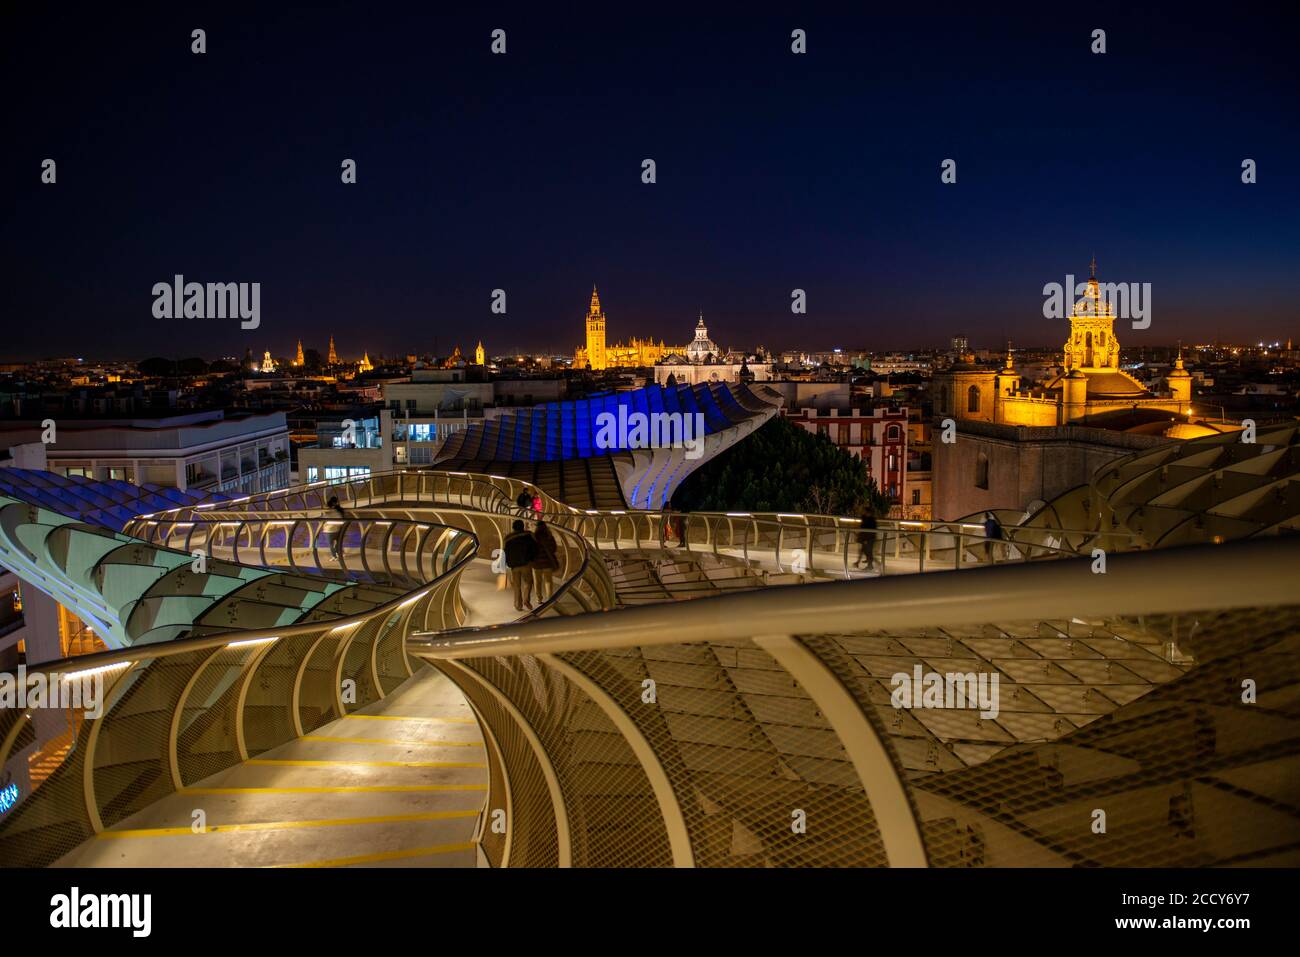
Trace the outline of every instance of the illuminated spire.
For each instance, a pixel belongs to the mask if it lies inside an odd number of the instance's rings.
[[[585,321],[586,335],[586,347],[585,362],[593,370],[604,370],[608,364],[606,349],[606,320],[601,307],[596,285],[594,281],[588,316]]]
[[[334,365],[338,363],[338,356],[335,347],[334,338],[330,336],[328,349],[327,364]]]
[[[1076,318],[1094,318],[1111,319],[1115,318],[1110,302],[1102,296],[1100,285],[1096,278],[1096,261],[1094,255],[1090,264],[1090,275],[1083,298],[1075,303],[1071,316],[1072,320]]]

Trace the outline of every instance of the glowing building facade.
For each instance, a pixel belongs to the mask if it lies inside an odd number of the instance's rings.
[[[963,355],[957,363],[934,376],[935,414],[961,419],[1020,426],[1053,426],[1084,422],[1104,428],[1120,425],[1123,430],[1156,422],[1168,423],[1171,413],[1185,418],[1191,411],[1191,379],[1180,356],[1167,379],[1167,392],[1155,394],[1119,367],[1120,345],[1113,328],[1116,317],[1110,303],[1103,298],[1093,267],[1083,298],[1074,305],[1070,318],[1070,335],[1063,347],[1061,368],[1037,388],[1023,388],[1008,348],[1005,365],[998,369],[976,362],[970,354]]]
[[[670,353],[684,350],[677,347],[668,347],[662,340],[657,343],[650,339],[633,338],[627,343],[618,343],[611,346],[606,344],[606,318],[601,306],[597,289],[594,284],[588,313],[585,322],[585,345],[575,349],[574,368],[591,368],[594,372],[610,368],[632,368],[653,366]]]

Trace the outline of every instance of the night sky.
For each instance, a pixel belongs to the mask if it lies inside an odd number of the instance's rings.
[[[1085,274],[1095,252],[1102,280],[1152,283],[1153,324],[1145,333],[1117,326],[1123,344],[1300,338],[1295,289],[1300,261],[1300,66],[1293,25],[1247,10],[1200,18],[1179,7],[1137,15],[1079,3],[1073,12],[845,19],[808,16],[700,15],[698,6],[627,5],[627,11],[446,13],[431,3],[410,14],[373,5],[292,11],[222,6],[200,13],[104,6],[92,12],[5,13],[0,35],[7,114],[3,153],[4,360],[63,355],[109,358],[291,352],[298,337],[323,353],[332,332],[342,355],[470,350],[481,337],[491,354],[527,349],[570,353],[579,342],[592,281],[599,283],[612,342],[640,334],[684,344],[701,309],[715,341],[730,348],[928,348],[964,332],[976,346],[1061,344],[1067,324],[1042,318],[1042,284]],[[151,287],[179,272],[191,280],[261,282],[261,328],[244,333],[235,320],[155,320]],[[790,314],[793,287],[808,290],[808,316]],[[490,54],[490,31],[507,29],[507,55]],[[57,160],[58,185],[39,183],[43,158]],[[808,54],[789,52],[793,27],[808,31]],[[358,161],[358,185],[339,182],[344,157]],[[958,184],[940,183],[942,159],[958,160]],[[494,287],[508,292],[507,316],[489,312]],[[207,30],[208,53],[190,53],[192,28]],[[1089,52],[1093,27],[1108,31],[1105,55]],[[1258,184],[1241,184],[1241,161],[1258,161]],[[658,183],[641,183],[641,160],[656,159]]]

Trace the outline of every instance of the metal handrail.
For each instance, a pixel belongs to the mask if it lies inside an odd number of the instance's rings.
[[[283,639],[318,633],[322,630],[335,631],[352,628],[374,619],[381,619],[394,612],[449,586],[458,584],[459,576],[476,556],[467,552],[442,574],[414,591],[357,614],[331,619],[256,630],[233,630],[214,635],[192,636],[163,642],[147,643],[27,665],[25,671],[27,675],[58,672],[66,676],[122,663],[149,660],[234,644],[249,644],[266,639]]]
[[[367,488],[367,502],[374,502],[375,486],[396,478],[398,496],[402,493],[401,482],[409,476],[435,484],[439,478],[447,482],[446,496],[450,505],[454,494],[456,504],[465,508],[467,496],[472,499],[478,494],[493,507],[479,507],[481,511],[506,512],[513,508],[513,502],[506,500],[500,487],[486,476],[463,473],[425,470],[398,469],[372,473],[364,477],[332,479],[298,485],[269,492],[257,493],[225,501],[178,506],[141,515],[142,518],[154,518],[214,510],[229,511],[236,506],[240,512],[258,512],[271,510],[261,507],[275,501],[314,496],[323,505],[330,495],[340,493],[349,496],[349,505],[357,501],[360,488]],[[464,481],[472,487],[468,490],[452,491],[452,479]],[[438,492],[435,486],[429,490],[430,495]]]
[[[575,528],[599,544],[603,523],[592,535],[586,532],[594,521],[647,520],[651,525],[659,521],[658,545],[664,546],[664,515],[692,530],[692,524],[706,523],[708,530],[702,543],[697,538],[694,544],[715,545],[714,530],[726,522],[732,540],[736,520],[748,519],[754,536],[745,536],[740,545],[747,560],[750,542],[765,534],[775,534],[779,544],[787,531],[832,530],[843,534],[840,576],[849,578],[849,546],[863,531],[857,518],[813,513],[663,512],[633,509],[582,509],[562,503],[538,487],[521,479],[485,473],[398,469],[354,479],[328,480],[235,501],[239,504],[313,495],[323,502],[326,489],[348,495],[351,508],[374,506],[377,488],[395,479],[397,489],[378,491],[384,502],[406,500],[402,485],[408,475],[418,477],[415,497],[425,494],[424,482],[444,478],[448,484],[447,498],[452,496],[452,479],[468,483],[474,489],[489,489],[494,512],[507,512],[548,521],[554,526]],[[1082,552],[1065,544],[1068,538],[1078,536],[1092,548],[1102,541],[1117,550],[1140,547],[1140,539],[1127,531],[1041,528],[1033,526],[1004,526],[1001,544],[1028,550],[1027,558],[1076,556]],[[896,558],[908,537],[926,537],[925,548],[919,549],[921,569],[932,553],[931,542],[941,535],[955,535],[954,550],[953,565],[967,564],[967,550],[988,541],[981,525],[961,521],[882,519],[871,535],[879,540],[893,538]],[[519,508],[513,503],[521,490],[542,501],[542,512]],[[231,511],[219,504],[173,509],[172,514],[193,509],[224,515]],[[640,548],[653,540],[653,536],[636,542]],[[1030,536],[1048,538],[1048,542],[1027,540]],[[778,569],[783,565],[779,552],[774,556]],[[678,544],[691,551],[692,541]],[[366,506],[359,505],[363,488]],[[458,495],[463,505],[464,490]]]
[[[549,519],[562,516],[610,517],[614,516],[661,515],[662,511],[637,509],[599,509],[575,507],[559,501],[539,487],[520,479],[487,474],[454,472],[447,473],[498,486],[513,505],[517,492],[525,490],[543,501],[542,517]],[[742,514],[756,518],[789,524],[788,520],[796,520],[795,524],[832,527],[857,524],[861,518],[821,513],[754,512]],[[1007,534],[1031,531],[1054,535],[1104,536],[1111,539],[1124,539],[1134,544],[1140,543],[1140,537],[1122,530],[1040,528],[1032,526],[1008,525],[1003,528]],[[880,518],[880,530],[904,529],[947,530],[954,527],[983,528],[982,524],[956,520]],[[711,512],[705,511],[692,512],[668,511],[675,516],[739,517],[740,513]]]
[[[408,637],[408,651],[421,657],[441,659],[564,652],[746,638],[765,633],[805,634],[814,620],[817,633],[947,626],[976,621],[1171,614],[1191,608],[1208,610],[1279,605],[1296,602],[1295,582],[1300,579],[1300,550],[1292,540],[1279,538],[1117,554],[1111,560],[1106,574],[1094,574],[1086,560],[1026,564],[1010,574],[991,567],[969,572],[811,584],[797,589],[765,589],[704,598],[674,606],[671,629],[664,626],[662,609],[653,605],[619,609],[606,615],[465,629],[443,635],[415,632]]]
[[[559,570],[563,579],[549,598],[534,608],[524,619],[538,618],[558,609],[562,601],[572,595],[584,612],[613,607],[615,601],[614,586],[603,564],[590,561],[590,549],[585,539],[573,530],[559,526],[552,526],[553,530],[564,543],[565,566],[569,566],[569,555],[577,553],[577,566],[571,574],[565,574],[564,567]],[[298,523],[330,514],[325,509],[306,509],[282,512],[258,512],[255,520],[222,519],[225,514],[239,515],[238,511],[205,510],[201,519],[170,520],[153,518],[140,518],[127,525],[128,532],[149,541],[166,542],[174,528],[188,527],[184,549],[189,550],[194,529],[206,525],[222,525],[237,521],[240,528],[253,524],[281,522],[290,523],[289,537]],[[475,520],[501,525],[516,520],[512,515],[461,508],[440,507],[435,510],[440,518],[462,520],[469,528],[440,522],[435,524],[409,519],[404,523],[417,528],[445,527],[468,536],[475,544],[474,558],[493,558],[492,546],[485,543],[472,529]],[[369,520],[365,509],[357,509],[354,517],[347,519],[327,519],[323,524],[341,525]],[[585,581],[593,589],[596,607],[576,595],[579,583]],[[376,509],[382,516],[391,514],[394,509]],[[503,543],[505,535],[498,526],[498,537]],[[401,522],[401,519],[380,518],[389,522]],[[205,538],[205,544],[211,544],[211,536]]]
[[[881,575],[891,573],[889,561],[904,558],[917,561],[915,571],[1050,558],[1075,558],[1082,553],[1061,541],[1029,541],[1020,530],[1008,529],[1002,539],[988,539],[982,527],[940,523],[918,528],[880,526],[864,530],[856,520],[818,516],[825,524],[804,522],[804,516],[794,514],[770,516],[742,513],[586,512],[580,514],[566,513],[545,517],[555,524],[575,528],[599,547],[621,548],[625,539],[636,549],[651,548],[738,555],[748,562],[770,561],[783,573],[789,565],[794,572],[829,573],[845,579],[853,577],[855,545],[865,555],[869,550]],[[826,533],[835,536],[829,548],[823,544]],[[816,558],[834,556],[829,564]],[[625,522],[630,534],[622,536]]]
[[[196,547],[195,534],[202,531],[199,541],[208,556],[217,558],[216,548],[229,549],[231,562],[279,571],[286,567],[295,571],[329,576],[335,569],[321,563],[317,542],[318,533],[331,526],[328,534],[338,536],[337,571],[350,579],[362,575],[373,580],[377,574],[366,559],[370,534],[379,523],[388,526],[383,542],[375,549],[383,558],[382,574],[391,580],[418,585],[432,579],[413,574],[405,567],[408,550],[406,543],[412,531],[417,533],[417,571],[421,553],[431,540],[441,541],[444,534],[451,533],[451,555],[467,547],[474,553],[478,553],[479,541],[473,532],[447,524],[383,519],[324,520],[318,529],[312,528],[310,518],[298,512],[292,520],[269,517],[274,513],[259,513],[256,518],[226,519],[211,517],[173,522],[139,518],[125,525],[124,533],[164,548],[175,548],[193,554]],[[287,558],[287,567],[267,560],[268,535],[275,527],[283,527],[285,540],[281,546],[270,546]],[[310,548],[315,562],[304,568],[295,557],[297,532],[305,522],[310,540],[302,549]],[[396,537],[401,543],[402,569],[393,569],[389,545]],[[360,526],[360,544],[352,544],[350,540],[353,526]],[[253,557],[242,552],[240,543],[246,532],[248,537],[246,548],[254,552]],[[349,568],[348,555],[360,558],[361,568]],[[174,543],[175,533],[183,528],[183,542]],[[215,534],[228,529],[234,529],[228,536]],[[435,554],[432,567],[438,567]]]
[[[597,548],[622,549],[621,526],[628,522],[633,549],[649,548],[727,554],[726,549],[741,549],[741,557],[748,562],[772,561],[783,572],[787,564],[782,553],[804,545],[807,572],[839,572],[842,578],[852,578],[852,550],[868,534],[876,551],[882,575],[887,572],[892,542],[893,559],[916,557],[919,571],[933,571],[966,565],[1003,564],[1016,561],[1079,557],[1080,552],[1061,544],[1029,542],[1010,536],[1001,540],[985,538],[982,526],[951,527],[951,523],[918,530],[879,528],[868,531],[845,519],[834,525],[792,524],[760,515],[715,513],[662,513],[643,511],[616,511],[595,513],[590,510],[570,513],[525,513],[548,522],[553,528],[578,534]],[[418,513],[427,511],[438,517],[454,510],[440,506],[388,507],[353,509],[355,518],[401,515],[413,521]],[[322,509],[303,509],[290,511],[257,513],[263,517],[288,520],[324,514]],[[1006,552],[1012,545],[1020,554],[982,562],[978,547],[988,545]],[[668,527],[679,520],[689,533],[685,544],[668,542],[665,534]],[[830,548],[816,548],[816,535],[835,533],[835,545]],[[818,566],[813,556],[835,556],[834,567]],[[239,514],[217,508],[203,513],[214,517]],[[803,540],[786,538],[786,533],[802,533]],[[736,526],[750,529],[743,535],[737,534]],[[725,537],[718,533],[724,524],[728,528]],[[953,554],[949,560],[940,559],[948,550]]]

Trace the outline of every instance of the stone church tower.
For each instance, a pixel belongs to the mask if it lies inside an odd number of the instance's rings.
[[[606,319],[601,307],[596,287],[594,283],[588,314],[586,318],[586,359],[592,370],[603,370],[607,368],[606,345]]]

